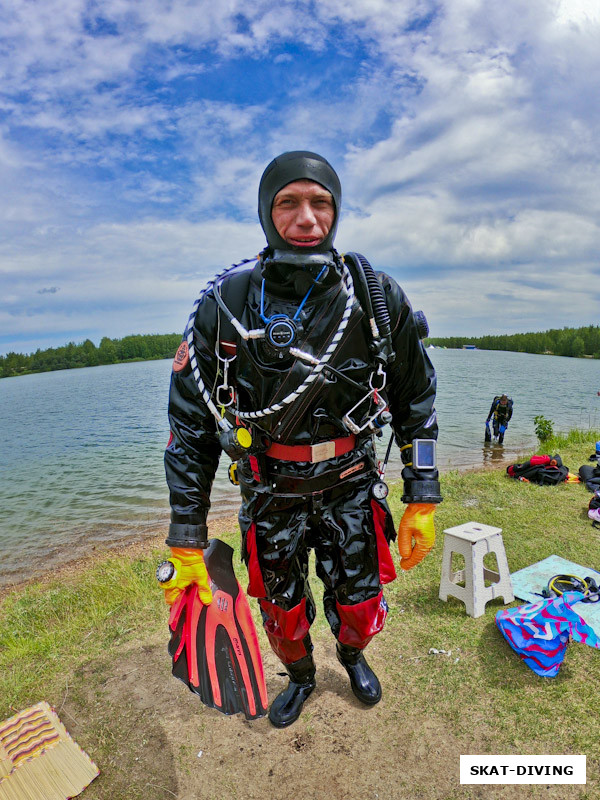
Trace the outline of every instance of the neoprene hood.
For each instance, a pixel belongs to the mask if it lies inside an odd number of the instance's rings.
[[[258,212],[261,224],[271,250],[286,250],[304,254],[323,253],[332,250],[338,222],[341,205],[341,187],[338,175],[326,159],[315,153],[307,151],[293,151],[283,153],[271,161],[264,171],[259,185]],[[318,246],[307,250],[290,245],[279,235],[273,223],[271,215],[272,206],[275,196],[283,187],[292,182],[300,179],[307,179],[318,183],[330,192],[333,198],[335,210],[334,222],[327,236]]]

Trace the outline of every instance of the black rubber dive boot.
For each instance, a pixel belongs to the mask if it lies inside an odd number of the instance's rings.
[[[336,649],[338,660],[346,670],[349,676],[352,690],[357,699],[366,705],[374,705],[379,702],[382,696],[381,686],[377,677],[366,661],[362,650],[337,642]]]
[[[298,661],[285,666],[290,680],[288,686],[272,702],[269,712],[269,720],[276,727],[281,728],[286,727],[294,722],[299,718],[304,703],[316,686],[315,677],[315,665],[312,655],[307,655]]]

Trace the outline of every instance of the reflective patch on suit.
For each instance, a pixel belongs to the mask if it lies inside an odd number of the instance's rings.
[[[179,372],[185,368],[189,361],[189,350],[187,342],[183,341],[180,345],[178,349],[174,358],[173,365],[173,372]]]
[[[339,479],[342,480],[350,475],[360,471],[365,468],[365,462],[363,461],[351,467],[339,474]]]

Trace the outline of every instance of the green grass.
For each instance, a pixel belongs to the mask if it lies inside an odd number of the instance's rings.
[[[40,684],[46,688],[45,694],[54,695],[80,663],[117,646],[139,632],[138,627],[142,619],[158,621],[160,601],[153,589],[151,564],[157,560],[157,554],[150,554],[147,558],[130,561],[113,557],[105,560],[68,582],[35,583],[12,593],[3,601],[0,629],[0,716],[7,716],[10,710],[38,701]]]
[[[145,556],[135,558],[110,555],[100,556],[98,562],[83,572],[76,570],[72,578],[66,581],[42,580],[10,592],[0,603],[0,720],[30,703],[39,702],[40,686],[44,687],[44,697],[51,697],[56,703],[70,678],[81,666],[95,659],[108,659],[126,642],[146,636],[165,625],[165,603],[154,577],[157,563],[169,554],[166,546],[163,550],[150,550]],[[234,546],[237,539],[235,532],[221,537]],[[238,562],[239,579],[244,581],[244,570]]]
[[[547,447],[554,448],[559,451],[566,448],[570,450],[571,446],[575,446],[584,444],[590,447],[589,455],[595,452],[595,442],[600,440],[600,431],[577,429],[573,429],[566,433],[557,433],[542,446]]]

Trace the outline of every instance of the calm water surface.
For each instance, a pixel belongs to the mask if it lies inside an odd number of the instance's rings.
[[[62,371],[0,380],[0,584],[9,583],[24,574],[31,574],[97,548],[162,530],[168,518],[168,498],[161,458],[169,435],[166,411],[171,360]],[[462,468],[495,461],[514,460],[536,444],[533,419],[539,413],[554,421],[555,429],[600,427],[600,361],[486,351],[429,350],[438,375],[439,457],[443,468]],[[484,424],[493,395],[506,392],[514,399],[514,413],[503,447],[483,445]],[[229,484],[226,473],[228,458],[222,458],[212,494],[214,514],[237,511],[239,490]],[[397,448],[393,448],[387,476],[397,478],[401,470]],[[385,451],[385,438],[379,448]]]

